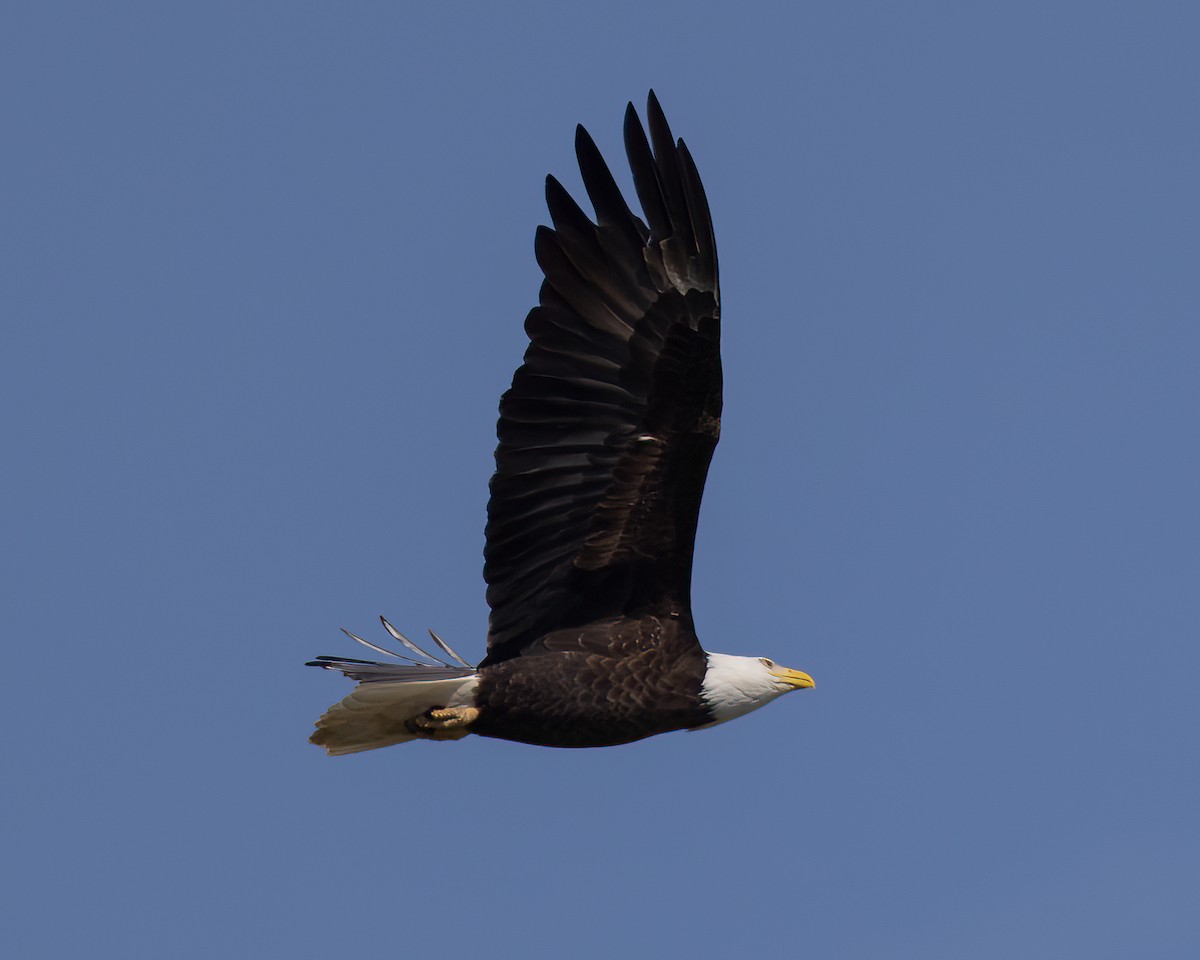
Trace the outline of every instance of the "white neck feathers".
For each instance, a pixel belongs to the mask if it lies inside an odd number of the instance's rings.
[[[713,724],[722,723],[753,711],[788,691],[790,687],[771,674],[760,658],[708,653],[708,667],[702,684],[701,695],[713,716]]]

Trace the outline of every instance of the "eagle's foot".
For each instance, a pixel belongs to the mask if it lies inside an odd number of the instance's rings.
[[[437,740],[448,740],[459,739],[468,735],[470,725],[479,715],[479,709],[475,707],[457,707],[453,708],[433,708],[412,719],[409,724],[411,731],[422,737]]]

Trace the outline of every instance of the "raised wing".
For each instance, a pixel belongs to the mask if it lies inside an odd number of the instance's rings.
[[[484,565],[491,611],[487,664],[511,658],[549,632],[610,617],[673,614],[690,619],[690,578],[697,517],[708,466],[719,435],[721,384],[717,256],[708,206],[698,174],[683,140],[675,141],[653,91],[648,101],[649,143],[632,103],[625,114],[625,147],[647,225],[631,213],[592,139],[582,127],[577,128],[576,151],[584,184],[597,216],[594,224],[552,176],[545,191],[554,228],[538,227],[534,251],[546,278],[525,326],[531,342],[511,387],[501,399],[495,474],[492,481]]]

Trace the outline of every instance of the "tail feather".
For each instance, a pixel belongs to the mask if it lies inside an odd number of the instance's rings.
[[[468,705],[473,701],[473,691],[478,679],[474,671],[460,670],[456,676],[439,679],[429,679],[413,677],[387,680],[376,677],[362,682],[343,700],[331,706],[318,721],[309,741],[323,747],[329,755],[343,755],[406,742],[421,738],[409,730],[409,722],[431,709]],[[377,664],[357,664],[356,668],[375,666],[396,672],[404,670],[424,674],[433,670]]]
[[[328,709],[318,721],[309,742],[322,746],[331,756],[354,753],[422,738],[409,730],[410,721],[431,709],[473,705],[473,692],[478,680],[476,670],[464,661],[435,634],[431,633],[438,646],[463,666],[457,666],[435,657],[406,638],[387,621],[380,617],[387,631],[413,652],[433,662],[425,663],[376,645],[345,630],[346,634],[374,651],[406,661],[395,664],[341,657],[320,656],[306,665],[339,671],[359,684],[348,696]]]
[[[362,683],[389,681],[407,682],[461,678],[475,675],[475,669],[449,666],[390,664],[342,657],[320,656],[304,665],[340,671],[349,678]]]

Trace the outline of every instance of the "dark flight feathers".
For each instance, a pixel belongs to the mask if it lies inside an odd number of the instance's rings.
[[[708,465],[718,438],[721,401],[717,259],[709,208],[695,167],[682,141],[675,141],[652,92],[648,104],[649,140],[631,103],[625,117],[625,145],[645,223],[631,212],[589,134],[578,128],[576,151],[585,188],[596,214],[594,224],[553,177],[547,179],[546,196],[553,227],[538,228],[534,251],[545,276],[539,302],[525,321],[531,343],[500,406],[495,474],[491,482],[484,569],[491,613],[486,667],[523,654],[550,632],[620,617],[674,617],[691,645],[690,578],[697,517]]]

